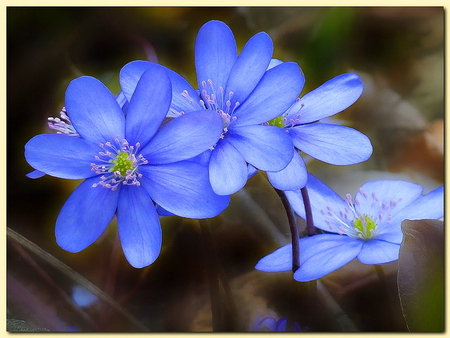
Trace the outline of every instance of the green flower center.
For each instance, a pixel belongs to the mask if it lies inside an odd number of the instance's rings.
[[[372,238],[373,235],[376,228],[376,224],[375,222],[370,216],[366,215],[363,215],[359,217],[354,219],[352,223],[355,229],[358,234],[363,239],[368,239]]]
[[[272,126],[276,126],[281,128],[285,127],[284,126],[283,116],[280,116],[276,118],[269,121],[268,120],[268,124]]]
[[[119,152],[116,158],[109,161],[115,165],[110,169],[110,172],[119,172],[122,176],[126,176],[128,171],[133,171],[134,167],[132,159],[128,153],[126,152]]]

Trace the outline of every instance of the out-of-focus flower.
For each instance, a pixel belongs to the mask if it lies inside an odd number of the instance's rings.
[[[283,130],[274,126],[266,126],[261,124],[282,114],[293,104],[300,93],[304,83],[304,78],[297,64],[288,62],[268,70],[273,51],[273,44],[269,36],[263,32],[257,34],[250,38],[238,57],[235,39],[229,27],[221,21],[210,21],[201,27],[197,37],[195,48],[195,61],[199,91],[195,90],[188,82],[175,72],[168,72],[173,85],[172,103],[168,116],[177,117],[188,113],[207,110],[221,120],[223,127],[220,139],[202,159],[209,161],[209,178],[215,192],[222,195],[231,194],[241,189],[246,183],[248,176],[247,163],[263,171],[278,171],[286,167],[292,158],[294,151],[291,139]],[[134,61],[125,66],[120,75],[122,89],[127,98],[131,97],[137,82],[144,71],[163,67],[144,61]]]
[[[357,74],[347,73],[335,77],[300,98],[282,115],[266,123],[285,129],[289,134],[296,149],[324,162],[336,165],[346,165],[355,164],[367,160],[372,154],[372,145],[367,136],[354,129],[339,125],[320,122],[322,120],[338,113],[352,105],[360,96],[363,90],[363,84]],[[287,167],[279,172],[267,172],[269,180],[275,188],[282,190],[294,190],[302,188],[306,184],[307,174],[305,163],[296,151],[291,161]],[[270,67],[276,68],[283,64],[277,60],[273,60]]]
[[[287,319],[285,318],[281,318],[277,320],[272,317],[266,317],[261,319],[261,316],[258,316],[254,322],[251,327],[251,331],[266,331],[281,332],[285,332],[286,330]],[[301,331],[300,325],[298,323],[294,323],[294,327],[292,331],[297,332]]]
[[[398,259],[400,245],[403,237],[401,226],[402,221],[406,219],[439,219],[443,217],[443,185],[423,196],[423,187],[413,183],[395,180],[383,180],[367,182],[361,186],[354,199],[348,193],[344,200],[330,188],[312,175],[308,174],[308,181],[307,185],[312,211],[315,226],[325,231],[326,233],[300,239],[300,267],[294,274],[295,280],[303,282],[318,279],[345,265],[356,258],[363,264],[381,264],[393,262]],[[276,250],[263,258],[256,264],[256,269],[268,272],[289,271],[292,267],[292,246],[290,244]],[[299,191],[287,191],[286,194],[293,208],[301,217],[305,218],[304,204]]]
[[[29,164],[42,173],[65,179],[85,179],[70,196],[62,208],[57,219],[55,232],[57,243],[64,249],[71,252],[78,252],[89,246],[103,233],[113,217],[117,213],[119,234],[125,255],[132,266],[140,268],[151,264],[159,255],[162,238],[161,228],[155,207],[155,203],[172,213],[183,217],[196,218],[214,217],[229,204],[229,197],[216,195],[210,186],[207,167],[188,160],[207,149],[216,142],[222,131],[222,123],[203,111],[196,112],[171,121],[160,128],[171,103],[171,82],[162,68],[154,71],[143,74],[129,103],[126,116],[111,92],[97,79],[85,76],[71,81],[66,92],[66,109],[74,129],[79,136],[74,138],[70,133],[37,135],[25,145],[25,156]]]
[[[72,291],[72,298],[73,300],[79,307],[86,308],[92,305],[99,300],[99,298],[91,292],[84,287],[78,284],[77,284],[73,286]]]

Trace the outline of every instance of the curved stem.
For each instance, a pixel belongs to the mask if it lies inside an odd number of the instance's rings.
[[[295,215],[285,194],[284,191],[274,188],[281,200],[286,212],[288,218],[291,235],[292,247],[292,268],[293,274],[300,266],[299,240],[299,234],[296,221]]]
[[[316,234],[316,233],[313,221],[311,205],[308,192],[306,186],[302,188],[301,189],[301,193],[304,204],[306,217],[306,225],[308,236],[311,236]]]

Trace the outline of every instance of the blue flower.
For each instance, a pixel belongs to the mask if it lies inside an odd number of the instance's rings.
[[[423,196],[423,188],[419,185],[409,182],[394,180],[384,180],[368,182],[362,185],[354,199],[348,193],[344,200],[330,188],[309,173],[307,185],[315,226],[325,231],[326,233],[300,239],[300,267],[294,274],[295,280],[303,282],[318,279],[345,265],[356,258],[363,264],[382,264],[392,262],[398,259],[399,250],[403,235],[401,229],[401,222],[406,219],[439,219],[443,217],[443,185]],[[289,271],[292,267],[292,260],[291,243],[262,258],[256,265],[256,269],[268,272]],[[305,218],[303,201],[299,191],[287,191],[286,195],[296,213]]]
[[[263,171],[278,171],[286,167],[293,157],[293,144],[288,134],[281,129],[274,126],[266,126],[261,124],[282,114],[293,104],[300,93],[305,81],[297,64],[288,62],[267,71],[272,57],[273,45],[269,36],[263,32],[257,34],[250,38],[238,57],[236,43],[232,32],[227,25],[219,21],[210,21],[201,27],[197,37],[195,48],[195,62],[197,74],[198,91],[179,75],[172,71],[168,71],[173,87],[172,104],[168,113],[168,117],[177,117],[188,113],[207,110],[220,119],[223,126],[222,135],[216,144],[202,158],[209,162],[209,178],[215,192],[222,195],[231,194],[241,189],[246,183],[248,176],[247,163]],[[125,66],[120,76],[122,89],[127,97],[131,97],[137,82],[144,71],[163,67],[144,61],[134,61]]]
[[[287,319],[285,318],[281,318],[277,320],[272,317],[266,317],[262,319],[261,320],[261,316],[258,316],[254,322],[251,328],[252,331],[264,331],[281,332],[285,332],[286,330]],[[294,331],[297,332],[301,331],[300,326],[298,323],[294,323]]]
[[[284,114],[269,122],[271,124],[283,128],[289,133],[296,149],[324,162],[336,165],[346,165],[355,164],[367,160],[372,154],[372,145],[367,136],[354,129],[340,125],[325,123],[319,121],[338,113],[352,105],[360,96],[363,90],[363,83],[357,75],[352,73],[346,73],[335,77],[298,99]],[[279,172],[267,172],[269,180],[275,188],[282,190],[294,190],[299,189],[305,185],[307,180],[307,172],[305,164],[301,156],[296,151],[291,161],[287,167]],[[278,66],[282,61],[273,60],[269,68]]]
[[[171,102],[171,83],[164,70],[159,69],[143,74],[129,103],[126,116],[111,92],[97,79],[90,77],[80,77],[71,82],[66,91],[66,108],[78,137],[74,137],[67,134],[43,134],[35,136],[25,145],[25,157],[32,167],[45,174],[66,179],[85,179],[70,196],[62,208],[57,219],[55,232],[57,243],[64,249],[71,252],[79,252],[93,243],[103,233],[113,217],[117,214],[119,235],[125,255],[132,266],[139,268],[151,264],[160,253],[162,234],[155,203],[171,213],[184,217],[193,218],[213,217],[222,211],[229,203],[229,197],[216,195],[209,184],[207,167],[188,160],[209,148],[216,141],[222,130],[222,124],[204,112],[196,112],[169,122],[160,128]]]

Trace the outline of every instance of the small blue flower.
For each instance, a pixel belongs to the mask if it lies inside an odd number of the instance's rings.
[[[89,246],[103,233],[113,217],[117,214],[119,235],[125,255],[132,266],[139,268],[150,264],[159,256],[162,234],[155,204],[176,215],[192,218],[208,218],[218,214],[229,204],[229,197],[216,195],[209,184],[207,167],[188,160],[209,148],[215,142],[222,131],[222,124],[204,112],[196,112],[169,122],[160,128],[171,103],[171,83],[164,70],[160,69],[143,74],[129,103],[126,116],[111,92],[97,79],[85,76],[72,80],[66,91],[66,108],[72,125],[78,136],[74,137],[70,133],[37,135],[25,145],[25,156],[29,164],[38,171],[56,177],[68,179],[85,179],[70,196],[62,208],[57,219],[55,232],[57,243],[64,249],[71,252],[78,252]]]
[[[335,77],[298,99],[284,114],[269,122],[269,124],[284,128],[290,135],[296,149],[324,162],[336,165],[346,165],[355,164],[367,160],[372,154],[372,146],[368,137],[356,130],[351,128],[334,124],[324,123],[320,121],[338,113],[352,105],[360,96],[363,90],[363,83],[357,75],[352,73],[346,73]],[[305,163],[296,151],[291,161],[287,167],[279,172],[267,172],[269,180],[275,188],[282,190],[298,190],[306,184],[307,174]],[[278,60],[272,60],[269,70],[283,63]]]
[[[261,124],[282,114],[293,104],[300,93],[305,81],[297,64],[288,62],[267,71],[272,58],[273,44],[269,36],[264,31],[250,38],[238,57],[235,39],[229,27],[221,21],[210,21],[201,27],[197,37],[195,49],[195,61],[199,91],[195,90],[188,82],[175,72],[168,71],[173,87],[172,103],[168,116],[177,117],[188,113],[205,110],[212,112],[223,123],[222,134],[217,142],[208,153],[204,154],[203,160],[209,161],[209,178],[214,191],[221,195],[231,194],[241,189],[246,183],[248,176],[247,163],[263,171],[278,171],[286,167],[291,160],[294,152],[291,137],[281,129],[273,126],[266,126]],[[134,61],[125,66],[120,75],[122,90],[127,97],[131,97],[137,82],[144,71],[162,66],[143,61]]]
[[[315,226],[325,231],[326,233],[300,239],[300,267],[294,274],[295,279],[302,282],[314,280],[322,277],[343,266],[356,258],[363,264],[381,264],[393,262],[398,259],[400,245],[403,237],[401,226],[402,221],[406,219],[439,219],[443,217],[443,185],[423,196],[423,188],[419,185],[405,181],[389,180],[371,181],[362,185],[354,199],[348,193],[344,200],[330,188],[309,173],[307,186],[309,194]],[[292,246],[289,244],[262,258],[256,265],[256,269],[268,272],[289,271],[292,267]],[[296,213],[305,218],[303,201],[299,191],[286,191],[286,195]]]
[[[281,318],[277,320],[272,317],[266,317],[262,319],[261,320],[261,316],[258,316],[252,325],[251,330],[254,331],[264,331],[281,332],[285,332],[286,330],[287,319],[285,318]],[[294,329],[293,331],[297,332],[301,331],[300,325],[298,323],[294,323]]]

